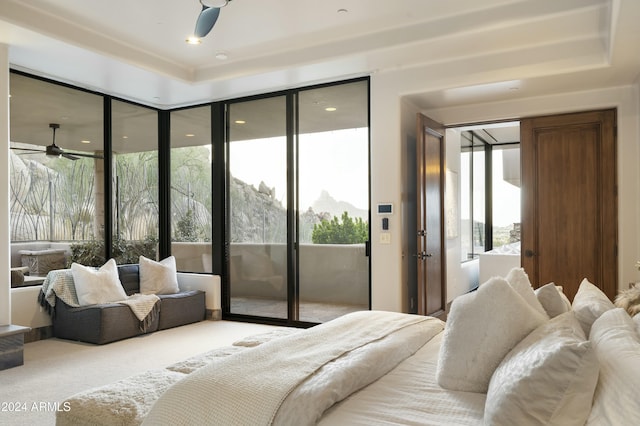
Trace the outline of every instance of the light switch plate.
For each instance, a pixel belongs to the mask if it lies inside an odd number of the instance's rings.
[[[384,232],[380,234],[380,244],[391,244],[391,233],[387,232]]]

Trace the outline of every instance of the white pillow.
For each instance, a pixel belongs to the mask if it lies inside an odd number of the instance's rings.
[[[485,405],[484,424],[496,426],[506,425],[532,425],[583,426],[588,417],[594,392],[598,378],[599,367],[597,358],[590,342],[586,341],[583,330],[572,312],[566,312],[540,326],[520,342],[504,359],[496,370],[490,381]]]
[[[572,304],[572,308],[578,320],[582,326],[586,336],[590,333],[591,326],[596,319],[605,312],[616,307],[601,290],[585,278],[581,283],[575,296]]]
[[[177,276],[175,256],[170,256],[158,262],[140,255],[139,260],[140,286],[140,292],[143,294],[173,294],[179,291]]]
[[[636,324],[636,330],[640,337],[640,312],[633,317],[633,319]]]
[[[594,397],[592,408],[587,425],[622,425],[633,424],[640,416],[640,404],[638,400],[638,387],[640,383],[640,339],[636,331],[634,322],[623,308],[615,308],[604,313],[592,324],[590,338],[600,364],[600,374]]]
[[[535,294],[538,300],[543,307],[550,318],[553,318],[572,309],[571,305],[566,296],[563,299],[561,291],[554,283],[549,283],[535,290]]]
[[[111,259],[98,269],[81,265],[76,263],[72,263],[71,268],[78,301],[81,306],[119,301],[127,299],[127,296],[119,279],[118,271],[115,259]]]
[[[509,351],[530,332],[549,319],[531,307],[511,286],[506,280],[495,276],[483,284],[477,290],[454,299],[448,317],[440,350],[436,376],[438,384],[445,389],[485,393],[494,370]]]
[[[528,276],[522,267],[517,268],[512,268],[505,278],[507,281],[530,306],[543,315],[548,316],[544,308],[538,300],[528,277]]]

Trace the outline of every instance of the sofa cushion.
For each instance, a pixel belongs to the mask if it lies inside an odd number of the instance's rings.
[[[141,255],[139,258],[140,284],[140,292],[143,294],[173,294],[179,291],[177,279],[177,273],[175,257],[170,256],[158,262],[147,258]]]
[[[162,330],[204,320],[206,315],[205,298],[205,292],[198,290],[192,290],[188,291],[183,291],[179,293],[171,294],[157,295],[160,299],[160,315],[158,329]]]
[[[110,303],[78,307],[71,307],[56,297],[55,313],[52,317],[53,335],[58,338],[73,340],[97,344],[104,344],[136,336],[142,334],[140,322],[128,305]],[[158,330],[159,317],[155,316],[145,332],[152,332]]]
[[[94,268],[81,265],[77,263],[72,263],[71,268],[78,301],[81,306],[119,301],[128,298],[119,280],[118,269],[114,259],[110,259],[101,267],[97,270]]]
[[[132,295],[140,292],[139,269],[139,264],[126,264],[124,265],[118,265],[118,272],[121,283],[127,295]]]

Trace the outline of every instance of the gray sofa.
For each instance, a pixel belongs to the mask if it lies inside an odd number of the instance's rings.
[[[110,303],[76,307],[71,307],[57,297],[52,314],[53,333],[55,337],[97,344],[104,344],[147,333],[179,326],[204,320],[206,315],[205,300],[205,292],[200,290],[182,290],[176,294],[158,295],[160,306],[159,313],[147,327],[143,330],[140,322],[128,306],[116,303]],[[118,265],[119,278],[128,296],[139,292],[139,265]]]

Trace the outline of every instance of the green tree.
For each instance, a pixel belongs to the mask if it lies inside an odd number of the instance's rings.
[[[368,228],[367,223],[360,218],[351,219],[345,210],[340,220],[336,215],[330,220],[322,220],[321,223],[314,225],[312,236],[312,242],[315,244],[355,244],[366,243],[368,236]]]

